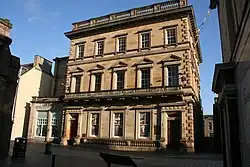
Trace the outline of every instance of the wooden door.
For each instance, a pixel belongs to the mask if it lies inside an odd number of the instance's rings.
[[[70,140],[72,140],[77,136],[78,122],[78,114],[73,114],[71,115],[72,117],[70,121]]]
[[[179,149],[181,137],[181,126],[180,121],[179,119],[175,119],[173,120],[168,120],[168,148],[173,149]]]

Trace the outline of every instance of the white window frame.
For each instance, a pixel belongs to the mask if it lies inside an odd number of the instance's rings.
[[[151,136],[151,123],[152,125],[151,118],[151,112],[150,111],[146,111],[144,112],[139,112],[139,116],[138,121],[139,119],[138,123],[139,121],[138,132],[138,138],[141,139],[149,139]],[[148,117],[149,121],[149,124],[145,123],[147,124],[144,124],[144,126],[148,125],[149,127],[148,126],[149,131],[148,134],[150,135],[146,136],[141,136],[141,132],[140,134],[141,130],[141,115],[144,114],[146,114],[144,113],[148,114],[149,118]],[[147,117],[146,120],[147,122]]]
[[[151,32],[149,31],[145,31],[147,32],[141,32],[140,35],[140,49],[149,49],[151,46]],[[142,42],[143,37],[141,37],[145,34],[149,34],[149,40],[148,38],[149,46],[147,47],[143,47],[143,40]]]
[[[117,49],[118,54],[120,52],[126,52],[127,46],[127,36],[119,36],[121,37],[117,37],[117,48],[116,46]],[[120,50],[120,39],[125,39],[124,48],[125,46],[124,50]]]
[[[177,32],[177,26],[172,27],[166,28],[165,28],[164,32],[165,30],[165,45],[173,45],[178,43]],[[175,30],[175,37],[174,35],[175,39],[175,43],[169,43],[169,40],[167,40],[171,37],[168,36],[168,31],[172,31],[170,30]]]
[[[122,138],[124,135],[124,115],[125,117],[124,112],[115,112],[113,113],[112,124],[113,134],[111,135],[115,138]],[[119,125],[122,127],[122,135],[120,136],[116,136],[115,133],[115,124],[116,126],[115,121],[116,121],[115,116],[117,114],[122,114],[122,118],[121,116],[122,120],[121,122],[123,122]]]
[[[99,112],[93,112],[95,113],[90,113],[90,123],[89,136],[92,137],[99,137],[100,135],[100,121],[101,117],[100,119],[101,115]],[[97,135],[93,135],[92,132],[92,128],[93,124],[92,123],[92,119],[94,114],[98,114],[98,134]]]
[[[48,125],[48,113],[49,115],[48,111],[37,111],[36,114],[36,120],[35,133],[35,137],[41,138],[45,138],[47,133]],[[37,131],[38,125],[41,125],[40,134],[42,134],[43,125],[44,126],[46,126],[46,132],[45,136],[39,135],[37,135]],[[41,112],[45,112],[47,116],[46,119],[44,118],[40,120],[42,123],[38,123],[38,113]],[[46,123],[43,122],[47,121],[46,122]]]
[[[105,40],[99,40],[97,41],[96,42],[96,46],[95,49],[96,47],[95,55],[103,55],[104,54]],[[103,53],[101,54],[99,54],[99,43],[102,43],[103,45]]]
[[[140,74],[139,78],[140,76],[139,81],[140,79],[140,87],[139,88],[147,89],[151,87],[151,79],[152,75],[151,72],[151,68],[149,67],[144,67],[146,68],[142,68],[138,69],[141,70],[138,72],[140,72],[139,76]],[[146,69],[149,70],[149,87],[143,88],[142,85],[142,71]]]
[[[83,58],[84,56],[85,44],[79,44],[76,46],[77,48],[76,58]],[[82,56],[80,56],[80,55],[80,47],[82,47],[82,52],[81,50]]]

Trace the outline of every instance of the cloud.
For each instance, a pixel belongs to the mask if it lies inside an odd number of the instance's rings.
[[[41,9],[40,4],[40,0],[24,0],[24,4],[23,2],[24,7],[24,11],[30,14],[38,14],[40,11],[40,7]]]
[[[28,22],[32,22],[37,19],[35,16],[32,16],[28,18]]]

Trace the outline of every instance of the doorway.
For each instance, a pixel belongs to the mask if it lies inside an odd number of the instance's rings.
[[[70,125],[70,140],[73,141],[75,140],[73,139],[77,136],[78,122],[78,114],[71,114]]]
[[[168,122],[168,129],[167,127],[168,131],[168,143],[167,148],[177,150],[180,148],[181,132],[181,121],[179,116],[175,117],[170,117],[167,122]]]

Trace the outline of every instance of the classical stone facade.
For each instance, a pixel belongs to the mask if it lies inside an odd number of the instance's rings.
[[[250,125],[249,121],[250,117],[249,109],[250,105],[249,100],[249,82],[250,78],[249,61],[249,56],[250,40],[249,35],[250,31],[249,27],[250,21],[250,4],[249,0],[219,0],[221,1],[211,0],[210,8],[215,9],[217,6],[219,15],[220,27],[222,43],[222,57],[223,63],[220,64],[216,64],[215,68],[212,91],[219,95],[216,101],[215,100],[214,112],[216,116],[216,124],[219,129],[216,130],[217,135],[216,139],[221,136],[222,151],[224,156],[224,163],[226,167],[243,166],[250,166],[250,132],[249,134]],[[216,143],[219,143],[218,139]]]
[[[204,137],[214,137],[214,130],[213,119],[213,115],[204,115]]]
[[[10,29],[12,28],[12,24],[6,19],[1,19],[0,17],[0,107],[0,143],[0,158],[9,156],[8,155],[9,147],[12,125],[13,121],[12,116],[13,107],[15,103],[15,95],[17,83],[18,76],[18,72],[20,67],[20,59],[12,55],[9,46],[10,45],[12,41],[10,37],[9,36]]]
[[[160,144],[160,148],[179,149],[184,146],[189,152],[197,151],[203,134],[203,115],[201,107],[199,65],[202,61],[198,39],[194,37],[197,30],[192,6],[188,6],[187,0],[176,0],[151,5],[108,15],[84,21],[73,23],[73,30],[64,34],[70,39],[70,54],[67,63],[67,68],[64,86],[65,92],[62,96],[54,98],[45,98],[39,97],[33,101],[34,105],[44,102],[63,105],[61,120],[61,143],[65,145],[70,144],[81,144],[86,145],[103,144],[113,149],[148,150],[153,150]],[[50,107],[48,110],[54,111]]]
[[[84,21],[73,23],[73,30],[64,34],[71,40],[67,73],[64,115],[64,132],[63,143],[67,144],[67,140],[76,139],[85,139],[86,142],[98,139],[104,139],[128,141],[161,141],[161,147],[178,148],[181,140],[185,141],[189,151],[194,151],[195,146],[199,141],[199,133],[203,132],[199,126],[202,121],[202,113],[200,103],[199,66],[201,62],[200,45],[194,46],[196,30],[193,9],[184,1],[171,1],[130,10]]]

